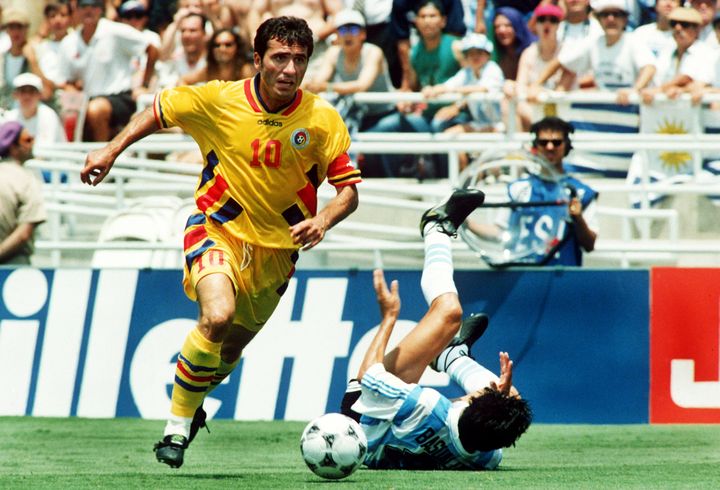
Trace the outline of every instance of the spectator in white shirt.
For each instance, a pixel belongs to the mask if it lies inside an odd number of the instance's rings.
[[[206,20],[202,14],[188,11],[185,16],[177,20],[177,30],[180,35],[180,47],[169,53],[167,57],[162,59],[162,65],[158,67],[159,87],[175,86],[180,78],[190,73],[198,71],[206,67],[206,36],[204,28]]]
[[[61,83],[60,54],[60,44],[63,38],[68,34],[71,22],[71,9],[68,3],[54,1],[47,4],[43,10],[45,23],[47,31],[47,37],[38,39],[31,41],[35,52],[37,56],[39,65],[45,77],[52,83],[54,87]]]
[[[41,102],[42,79],[31,73],[24,73],[17,76],[13,82],[13,96],[17,103],[17,107],[9,111],[6,115],[8,120],[15,120],[21,123],[35,139],[36,144],[43,144],[63,142],[68,141],[57,113]]]
[[[102,18],[104,5],[104,0],[78,0],[78,9],[82,21],[77,30],[65,37],[61,43],[62,63],[62,73],[66,90],[82,86],[82,90],[89,99],[85,123],[86,132],[91,141],[106,141],[110,139],[114,131],[125,125],[136,110],[136,105],[131,93],[133,70],[131,62],[133,58],[146,52],[148,57],[144,72],[143,87],[147,87],[152,76],[158,51],[140,32],[129,26]]]
[[[426,87],[422,91],[426,98],[430,99],[448,93],[467,95],[478,93],[501,93],[505,79],[502,70],[498,64],[491,59],[493,44],[484,34],[470,33],[462,39],[461,47],[465,64],[456,74],[442,84]],[[469,132],[491,132],[497,130],[502,122],[499,103],[490,101],[467,100],[463,98],[455,103],[442,107],[436,112],[431,122],[432,132],[464,133]],[[468,163],[467,154],[459,154],[460,165],[463,169]]]
[[[37,76],[31,73],[23,73],[14,78],[13,85],[13,97],[17,103],[17,107],[5,113],[6,120],[19,122],[35,140],[35,144],[40,145],[56,143],[63,143],[67,141],[66,135],[59,117],[55,111],[41,101],[42,80]],[[43,177],[46,181],[50,181],[50,173],[43,171]]]
[[[698,11],[702,19],[702,25],[699,37],[700,40],[715,48],[720,47],[718,40],[714,32],[713,25],[713,21],[717,9],[716,0],[690,0],[690,6]]]
[[[590,5],[590,0],[561,0],[564,5],[565,18],[559,25],[557,33],[558,41],[566,43],[569,41],[577,41],[592,37],[593,38],[599,37],[603,32],[601,27],[596,19],[590,15],[591,10]]]
[[[636,43],[647,45],[657,58],[666,47],[675,47],[675,42],[673,38],[673,31],[670,26],[669,14],[683,3],[679,0],[656,0],[655,6],[656,18],[655,22],[639,26],[633,33],[633,38]]]
[[[538,39],[521,53],[516,81],[506,80],[504,87],[504,91],[507,97],[513,98],[517,95],[527,95],[529,100],[535,101],[538,94],[530,91],[539,76],[552,60],[558,56],[562,45],[557,39],[557,33],[558,27],[563,18],[563,12],[561,8],[555,5],[546,4],[538,6],[534,11],[532,19],[535,24],[535,29]],[[564,70],[557,72],[543,84],[543,88],[553,90],[559,87],[574,87],[575,74]],[[524,131],[528,131],[532,120],[534,119],[531,106],[526,101],[518,101],[516,111],[519,127]]]
[[[634,42],[631,33],[626,33],[628,14],[625,0],[596,0],[592,5],[604,31],[603,35],[596,39],[587,39],[583,42],[564,45],[556,60],[551,62],[534,85],[540,86],[562,67],[577,74],[593,71],[593,86],[581,87],[617,91],[617,103],[628,104],[630,91],[639,91],[648,86],[655,73],[654,56],[648,47]]]
[[[659,56],[654,82],[655,87],[642,90],[642,98],[644,103],[648,104],[652,103],[654,96],[661,92],[671,98],[675,98],[681,94],[690,90],[694,84],[706,85],[712,82],[713,72],[710,60],[714,59],[713,49],[698,39],[702,24],[702,19],[698,11],[692,8],[676,7],[669,16],[669,20],[672,27],[675,46],[665,49]]]
[[[148,11],[144,4],[138,0],[128,0],[120,5],[117,10],[119,22],[126,24],[141,32],[148,42],[159,49],[161,44],[161,40],[159,34],[146,28],[149,20]],[[147,64],[147,54],[144,52],[139,55],[134,57],[131,62],[134,71],[132,87],[135,98],[141,93],[145,93],[150,91],[150,87],[142,87],[142,81],[144,78],[144,68]]]
[[[44,79],[42,72],[38,64],[36,55],[28,41],[28,32],[30,20],[26,12],[22,10],[10,8],[5,10],[2,15],[2,27],[8,34],[10,41],[10,46],[8,50],[0,53],[0,107],[5,108],[9,106],[13,87],[12,82],[17,75],[26,72],[32,72]],[[43,98],[49,98],[52,94],[51,82],[43,80]]]

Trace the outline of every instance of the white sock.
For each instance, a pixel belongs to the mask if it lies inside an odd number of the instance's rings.
[[[192,418],[176,416],[171,414],[167,422],[165,427],[164,436],[173,435],[182,435],[187,438],[189,437],[190,427],[192,420]]]
[[[464,344],[460,344],[458,345],[452,345],[445,348],[438,356],[437,366],[440,371],[447,372],[449,367],[454,361],[463,356],[468,356],[468,347]]]
[[[452,292],[458,294],[453,278],[454,271],[450,237],[438,231],[435,223],[431,222],[426,225],[424,232],[425,255],[423,271],[421,279],[421,287],[428,306],[432,303],[434,299],[445,293]]]
[[[491,371],[484,367],[468,356],[460,356],[448,366],[446,372],[451,378],[455,382],[462,387],[466,394],[470,394],[489,386],[491,382],[499,383],[499,377]]]

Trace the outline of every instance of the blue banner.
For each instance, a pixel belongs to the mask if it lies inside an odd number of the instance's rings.
[[[0,269],[0,403],[0,415],[166,418],[176,356],[187,332],[195,326],[196,305],[185,298],[180,285],[181,271],[158,270],[92,270],[76,269],[41,270],[28,269]],[[483,310],[491,316],[490,328],[472,351],[477,360],[497,373],[499,350],[507,350],[516,362],[514,384],[533,405],[538,423],[640,423],[648,421],[648,307],[648,271],[539,270],[525,271],[459,271],[454,275],[466,314]],[[298,271],[273,317],[246,350],[238,369],[205,401],[205,408],[214,417],[242,420],[308,420],[324,412],[338,410],[347,378],[354,376],[379,320],[370,271]],[[420,271],[386,271],[387,279],[399,279],[403,309],[391,343],[395,343],[415,325],[427,309],[420,288]],[[462,394],[445,376],[428,369],[422,381],[451,397]]]

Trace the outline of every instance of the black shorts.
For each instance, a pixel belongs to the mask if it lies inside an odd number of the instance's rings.
[[[133,100],[131,91],[128,91],[110,95],[102,95],[94,97],[90,100],[97,98],[104,98],[108,100],[112,108],[111,121],[111,126],[123,126],[127,124],[132,116],[136,111],[136,102]]]

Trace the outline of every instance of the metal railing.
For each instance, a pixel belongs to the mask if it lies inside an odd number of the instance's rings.
[[[35,243],[37,249],[51,254],[51,265],[60,266],[64,251],[105,249],[178,250],[177,241],[155,243],[119,243],[78,240],[63,228],[80,216],[103,218],[145,196],[160,194],[191,196],[196,186],[200,165],[148,159],[147,155],[197,149],[197,145],[186,135],[158,133],[134,144],[118,160],[111,174],[113,179],[97,187],[82,186],[75,177],[81,169],[87,152],[103,145],[96,143],[74,143],[36,148],[36,159],[26,163],[30,167],[49,171],[53,176],[45,190],[50,216],[48,237]],[[458,154],[462,152],[483,152],[487,150],[517,150],[530,142],[530,134],[516,132],[510,126],[506,133],[427,134],[409,133],[359,133],[350,145],[352,153],[445,153],[449,162],[449,179],[423,183],[370,179],[362,184],[361,206],[382,208],[419,216],[422,211],[448,194],[459,172]],[[716,153],[720,150],[720,136],[704,134],[669,135],[643,134],[578,134],[572,139],[576,150],[625,153],[639,151],[684,151],[693,154],[693,171],[681,185],[650,183],[647,167],[643,170],[641,182],[634,185],[618,179],[593,181],[591,185],[603,195],[611,194],[647,196],[651,193],[673,195],[720,195],[720,179],[707,177],[701,170],[702,155]],[[607,257],[626,267],[636,260],[672,260],[680,254],[719,254],[720,244],[717,240],[698,240],[680,236],[678,211],[651,209],[645,197],[641,209],[601,206],[598,213],[605,218],[619,220],[620,239],[603,238],[602,232],[593,255]],[[317,254],[338,252],[385,253],[422,252],[422,245],[415,227],[364,222],[353,215],[330,232],[327,239],[311,252]],[[574,92],[566,94],[544,94],[544,102],[614,102],[614,94]],[[417,93],[394,92],[355,94],[358,101],[372,103],[425,100]],[[642,226],[640,239],[633,239],[632,226],[642,221],[661,220],[667,224],[667,239],[652,239]],[[320,202],[325,202],[334,196],[334,189],[323,185],[319,191]],[[462,256],[472,257],[472,253],[464,243],[457,243],[454,248]],[[467,98],[482,100],[501,100],[499,95],[477,94]],[[70,175],[69,182],[61,183],[61,174]],[[719,95],[706,97],[704,101],[720,100]],[[458,100],[458,96],[446,96],[446,100]]]

